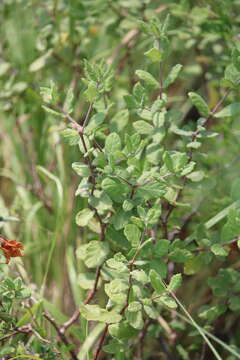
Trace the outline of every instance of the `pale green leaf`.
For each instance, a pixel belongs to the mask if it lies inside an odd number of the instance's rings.
[[[160,51],[156,48],[151,48],[151,49],[144,53],[144,55],[145,55],[150,58],[152,62],[160,62],[162,58],[162,55]]]
[[[172,276],[170,282],[168,286],[168,290],[170,291],[174,291],[178,289],[181,286],[182,282],[182,275],[180,274],[176,274]]]
[[[136,70],[136,75],[142,80],[147,84],[145,85],[147,85],[152,88],[159,88],[159,84],[158,82],[149,72],[141,70]]]
[[[124,229],[124,233],[128,240],[132,245],[133,247],[137,247],[139,245],[141,237],[141,232],[137,226],[133,224],[127,224]]]
[[[196,108],[197,108],[199,112],[202,116],[207,117],[210,115],[210,111],[208,106],[204,99],[199,95],[197,93],[191,92],[187,94],[189,95],[191,101]]]
[[[117,323],[121,321],[122,317],[122,316],[115,311],[114,310],[110,311],[106,311],[108,310],[102,308],[97,305],[82,305],[84,304],[80,305],[80,310],[81,316],[83,316],[86,320],[91,321],[97,321],[107,323]]]
[[[226,117],[236,116],[240,115],[240,103],[235,102],[227,106],[217,113],[213,115],[217,118]]]
[[[75,219],[78,226],[82,226],[83,227],[87,225],[94,215],[94,211],[91,210],[87,208],[84,209],[78,212]]]

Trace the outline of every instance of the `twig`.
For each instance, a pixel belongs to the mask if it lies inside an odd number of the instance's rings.
[[[160,86],[159,93],[160,99],[162,99],[163,91],[163,66],[161,61],[160,60],[159,69],[159,80]]]
[[[227,246],[233,244],[234,244],[240,240],[240,236],[238,237],[237,238],[227,242],[221,243],[218,244],[222,246]],[[195,252],[209,251],[212,249],[208,247],[203,248],[205,247],[199,247],[197,248],[196,248],[190,251]]]
[[[90,103],[89,107],[87,111],[87,113],[83,122],[82,128],[83,132],[87,124],[91,113],[93,108],[93,103]]]
[[[176,338],[176,333],[174,333],[166,321],[162,316],[159,316],[158,319],[157,319],[162,328],[165,330],[167,337],[172,344],[173,344]]]
[[[9,339],[19,334],[20,332],[19,331],[15,331],[15,332],[8,334],[7,334],[0,338],[0,342],[4,342],[4,341]]]
[[[97,349],[93,360],[97,360],[98,359],[100,354],[106,338],[108,332],[108,328],[110,324],[106,324],[106,326],[105,327],[99,343]]]
[[[48,312],[44,312],[43,315],[48,321],[55,329],[59,337],[59,338],[65,346],[69,347],[71,345],[68,340],[64,334],[64,332],[63,334],[53,318],[52,317]],[[70,348],[71,349],[68,349],[69,354],[70,354],[72,359],[74,360],[78,360],[78,359],[77,355],[76,355],[74,350]]]
[[[14,328],[14,332],[7,334],[1,338],[0,337],[0,342],[4,342],[4,341],[9,339],[17,335],[22,334],[30,334],[32,333],[43,342],[50,344],[52,342],[44,338],[34,329],[33,329],[31,325],[27,325],[18,328]]]
[[[151,323],[151,320],[149,319],[147,319],[144,324],[143,328],[140,333],[139,337],[139,341],[137,351],[137,356],[138,360],[142,360],[143,358],[144,341],[147,334],[147,330]]]
[[[94,285],[92,289],[89,293],[85,301],[84,302],[85,305],[89,304],[95,295],[98,285],[100,277],[101,267],[99,266],[96,271],[96,273]],[[64,333],[73,323],[77,321],[80,315],[80,311],[78,310],[76,310],[70,319],[64,323],[60,329],[60,332],[64,334]]]

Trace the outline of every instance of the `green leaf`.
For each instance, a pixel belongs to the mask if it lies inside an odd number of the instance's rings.
[[[195,142],[191,142],[187,144],[187,148],[197,149],[201,147],[202,143],[197,141],[193,141]]]
[[[134,86],[133,90],[133,94],[136,100],[141,104],[143,104],[144,101],[146,96],[146,91],[143,86],[142,86],[140,82],[137,82]]]
[[[53,50],[51,49],[46,52],[48,53],[46,53],[35,60],[29,67],[29,71],[31,72],[35,72],[40,70],[46,65],[47,61],[52,54]]]
[[[220,269],[217,276],[215,277],[211,277],[207,279],[208,284],[212,290],[214,295],[217,296],[227,296],[230,290],[232,293],[233,284],[233,280],[235,284],[236,279],[232,279],[232,273],[233,269],[228,268],[230,269]]]
[[[139,245],[141,237],[141,232],[137,226],[133,224],[127,224],[124,229],[124,233],[128,240],[132,245],[133,247],[137,247]]]
[[[91,81],[88,83],[88,87],[85,91],[84,94],[87,100],[91,103],[95,100],[98,90],[95,82]]]
[[[135,329],[141,330],[143,328],[144,324],[143,318],[142,316],[142,312],[141,310],[135,311],[129,311],[129,309],[127,309],[126,313],[126,317],[129,324]]]
[[[10,68],[11,66],[11,64],[7,62],[1,62],[0,65],[0,77],[6,74]]]
[[[136,70],[136,75],[142,80],[151,88],[155,88],[155,89],[159,88],[159,84],[157,80],[148,72],[141,70]]]
[[[42,104],[42,108],[48,113],[54,116],[63,118],[64,116],[63,114],[54,110],[47,106],[43,105]]]
[[[131,337],[136,335],[136,331],[125,321],[123,321],[120,323],[113,324],[109,326],[109,334],[113,337],[119,340],[120,339],[129,340]]]
[[[131,211],[134,207],[134,202],[130,200],[128,200],[128,199],[124,201],[122,206],[124,211],[129,212],[127,211]]]
[[[145,55],[150,58],[152,62],[160,62],[162,58],[162,55],[160,51],[156,48],[151,48],[151,49],[144,53],[144,55]]]
[[[159,311],[152,305],[145,305],[144,308],[144,310],[149,318],[152,319],[156,320],[159,316]]]
[[[218,118],[225,117],[229,117],[236,116],[240,115],[240,103],[236,102],[229,105],[224,108],[219,112],[215,114],[214,113],[214,117]]]
[[[175,81],[179,75],[182,69],[182,65],[180,64],[178,64],[174,66],[171,70],[167,77],[164,81],[163,83],[163,87],[164,89],[168,88],[171,84],[175,82]]]
[[[183,136],[189,137],[193,135],[195,133],[192,131],[186,130],[179,128],[174,124],[172,124],[170,128],[170,130],[174,133],[178,135]]]
[[[109,196],[112,200],[118,203],[121,203],[126,199],[127,195],[130,191],[130,187],[125,183],[117,179],[107,178],[105,178],[102,183],[102,188]]]
[[[231,84],[235,86],[239,85],[240,77],[240,71],[232,64],[231,64],[226,67],[226,68],[224,76],[227,81],[230,81]]]
[[[131,95],[124,95],[124,97],[123,97],[128,109],[134,109],[138,108],[138,104],[135,98]]]
[[[224,247],[219,244],[215,244],[211,246],[211,251],[215,254],[213,255],[220,256],[227,256],[228,254],[228,253],[224,248]]]
[[[181,286],[182,282],[182,275],[180,274],[176,274],[172,276],[170,282],[168,286],[168,290],[170,291],[174,291],[178,289]]]
[[[176,346],[176,348],[180,356],[181,360],[190,360],[190,359],[188,351],[185,350],[182,345],[180,345],[180,344]]]
[[[80,139],[80,137],[77,131],[73,129],[66,129],[60,132],[61,136],[63,136],[63,138],[67,139],[67,142],[68,140],[70,146],[77,145]]]
[[[81,316],[83,316],[86,320],[91,321],[97,321],[107,323],[117,323],[121,321],[122,317],[122,316],[115,311],[114,310],[110,311],[106,311],[108,310],[102,308],[98,305],[82,305],[84,304],[80,305],[80,310]]]
[[[82,226],[82,227],[86,226],[93,217],[95,212],[87,208],[84,209],[78,212],[75,219],[78,226]]]
[[[203,319],[208,321],[210,323],[214,321],[220,316],[227,311],[227,306],[223,304],[218,304],[220,305],[209,306],[211,305],[205,305],[200,308],[198,312],[198,316]]]
[[[157,259],[152,259],[149,264],[149,268],[155,270],[160,277],[162,279],[166,278],[168,270],[167,267],[166,263],[164,261]]]
[[[185,176],[191,173],[194,168],[196,164],[194,161],[190,161],[182,170],[180,174],[181,176]]]
[[[197,93],[191,92],[187,94],[189,95],[191,101],[196,108],[197,108],[199,112],[202,116],[207,117],[210,115],[210,110],[207,104],[203,98],[199,95]]]
[[[93,240],[88,243],[81,246],[77,249],[76,254],[78,258],[84,261],[85,265],[89,268],[95,268],[103,264],[103,263],[106,259],[108,254],[109,254],[109,247],[108,243]]]
[[[145,121],[141,120],[134,122],[133,125],[134,129],[138,132],[137,133],[144,135],[151,135],[153,131],[153,129],[154,129],[152,125],[151,125]]]
[[[13,316],[8,313],[4,311],[0,311],[0,320],[6,322],[6,323],[10,322],[8,323],[13,323],[15,319],[14,318]]]
[[[142,308],[142,306],[140,302],[136,301],[132,302],[128,305],[128,311],[131,312],[137,312],[141,310]]]
[[[188,275],[192,275],[198,273],[205,265],[206,267],[206,255],[203,253],[201,253],[191,258],[189,259],[191,260],[186,261],[184,265],[184,273]]]
[[[28,86],[26,82],[21,82],[23,81],[15,83],[12,87],[12,92],[15,93],[19,94],[26,90]]]
[[[162,182],[155,181],[142,185],[139,187],[137,189],[135,193],[136,197],[141,199],[141,198],[147,201],[151,199],[156,199],[160,198],[165,194],[166,190],[166,185]]]
[[[163,154],[163,159],[166,166],[169,171],[177,173],[181,172],[188,163],[188,157],[186,153],[183,153],[175,151],[165,151],[164,156]]]
[[[124,110],[121,110],[114,115],[110,121],[110,127],[111,131],[114,131],[118,133],[122,131],[127,126],[129,118],[129,111],[126,109],[122,109]]]
[[[227,223],[223,226],[221,234],[221,242],[225,242],[233,240],[235,237],[239,236],[240,222],[240,212],[235,209],[230,209]]]
[[[204,172],[202,171],[195,171],[191,173],[186,176],[189,179],[194,182],[198,182],[201,181],[204,177]]]
[[[116,254],[114,258],[111,258],[106,261],[107,266],[118,271],[119,273],[123,273],[127,272],[128,273],[129,271],[127,266],[126,263],[125,263],[121,261],[116,260],[115,258],[117,254]]]
[[[101,214],[105,211],[108,210],[112,210],[112,201],[108,195],[102,191],[96,190],[95,190],[93,194],[93,196],[89,197],[88,201],[90,205],[98,210],[99,214]]]
[[[158,256],[160,257],[165,256],[168,252],[170,244],[170,242],[169,240],[161,239],[157,241],[154,247],[154,253]]]
[[[127,291],[129,287],[129,284],[126,282],[120,279],[114,279],[109,283],[105,285],[105,292],[111,300],[117,304],[123,304],[126,300],[127,295]]]
[[[148,277],[145,271],[143,270],[134,270],[131,272],[132,278],[136,280],[144,285],[148,283],[149,282]]]
[[[73,88],[69,88],[67,93],[64,105],[64,110],[67,112],[65,113],[71,114],[73,110],[73,103],[74,97]]]
[[[80,273],[78,276],[78,281],[77,281],[79,286],[84,289],[89,290],[87,289],[92,289],[94,285],[95,279],[95,274],[93,273],[87,272],[83,272],[85,273]]]
[[[148,210],[147,215],[145,219],[146,219],[146,223],[149,227],[150,225],[152,226],[158,223],[161,213],[161,207],[162,206],[158,205]]]
[[[170,308],[170,309],[174,309],[177,308],[177,304],[174,299],[173,300],[170,296],[166,295],[163,295],[159,298],[153,300],[156,302],[161,303],[166,306]]]
[[[229,308],[233,311],[240,312],[240,300],[239,296],[231,296],[229,300]]]
[[[121,150],[121,140],[118,134],[113,132],[109,135],[108,136],[105,142],[105,151],[110,154],[114,154],[116,152]]]
[[[104,121],[105,117],[105,114],[103,112],[99,112],[99,113],[94,114],[91,118],[88,125],[86,126],[85,131],[86,134],[89,134],[97,130],[101,125]]]
[[[159,275],[155,270],[151,269],[149,273],[150,280],[151,284],[158,295],[160,295],[166,292],[166,288]]]
[[[145,120],[150,121],[152,120],[152,112],[150,110],[144,109],[142,111],[142,108],[139,112],[138,110],[138,114],[140,117],[141,118]]]
[[[189,251],[185,249],[176,249],[169,254],[169,259],[170,257],[171,261],[178,263],[184,263],[192,258],[193,256],[190,251]]]
[[[73,169],[79,176],[84,177],[89,177],[91,172],[90,171],[89,166],[83,163],[77,162],[73,163],[72,166]]]

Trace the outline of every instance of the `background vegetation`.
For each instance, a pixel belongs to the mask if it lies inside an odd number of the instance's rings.
[[[239,161],[240,109],[238,84],[240,77],[240,0],[211,0],[205,1],[109,0],[1,0],[0,5],[0,222],[2,238],[18,240],[24,245],[24,257],[12,259],[9,265],[1,264],[0,305],[0,359],[26,358],[39,359],[174,359],[240,359],[240,332],[239,327],[240,297],[239,252],[237,241],[240,234],[240,214],[238,210],[240,197]],[[169,282],[174,274],[182,274],[183,280],[176,297],[174,285],[169,291],[166,301],[148,309],[142,320],[128,318],[122,330],[111,327],[110,335],[103,332],[111,321],[84,315],[79,318],[78,309],[83,300],[112,310],[114,299],[104,293],[104,285],[117,275],[101,273],[102,282],[96,284],[94,265],[87,268],[82,246],[105,235],[105,224],[109,230],[105,240],[111,245],[108,259],[120,252],[127,258],[114,258],[119,262],[132,259],[126,228],[131,215],[140,219],[134,223],[142,230],[146,225],[143,237],[157,239],[159,247],[154,256],[148,244],[134,269],[143,270],[152,282],[137,279],[148,291],[152,287],[157,293],[143,297],[152,298]],[[90,195],[82,195],[89,183],[82,181],[76,196],[80,176],[93,182],[93,176],[84,166],[91,169],[88,157],[100,169],[106,178],[117,174],[119,183],[111,190],[104,188],[112,203],[104,200],[102,205],[90,201],[90,213],[80,212],[88,207]],[[147,181],[159,173],[165,179],[156,190],[161,201],[162,213],[156,212],[154,220],[146,220],[146,211],[159,205],[158,199],[146,195],[146,191],[153,193],[154,189],[145,189],[135,204],[122,187],[123,173],[128,181]],[[77,145],[80,140],[77,125],[91,124],[91,117],[100,113],[104,114],[104,122],[88,130],[89,142],[95,142],[94,149],[86,155]],[[141,136],[140,156],[126,153],[126,134]],[[165,126],[159,125],[159,138],[150,133],[157,123],[149,124],[156,111],[167,112]],[[182,172],[180,153],[185,155],[188,163],[193,159],[197,165],[187,178]],[[120,158],[138,158],[138,163],[118,164]],[[96,154],[96,147],[105,148],[106,158],[101,160]],[[170,76],[169,84],[163,84],[175,64],[182,64]],[[67,329],[61,328],[73,315],[77,316]],[[137,91],[145,102],[144,106],[136,103]],[[73,169],[70,164],[80,161],[83,167]],[[120,190],[126,196],[115,199],[114,193]],[[97,267],[100,254],[97,250],[93,255]],[[161,186],[167,187],[168,193],[158,193]],[[100,219],[94,209],[101,205]],[[124,147],[115,147],[120,138]],[[124,211],[119,209],[128,198]],[[108,138],[113,132],[120,137]],[[136,167],[132,174],[128,166]],[[144,75],[143,70],[155,78]],[[145,213],[138,212],[141,205]],[[127,290],[121,287],[120,294]],[[107,303],[108,296],[113,303]],[[114,214],[114,220],[108,220]]]

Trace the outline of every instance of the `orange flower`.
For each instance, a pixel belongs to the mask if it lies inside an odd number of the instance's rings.
[[[14,240],[7,240],[1,237],[0,238],[0,248],[3,252],[6,259],[6,261],[7,265],[10,261],[11,257],[19,257],[23,256],[21,250],[23,250],[23,245],[20,243]]]

